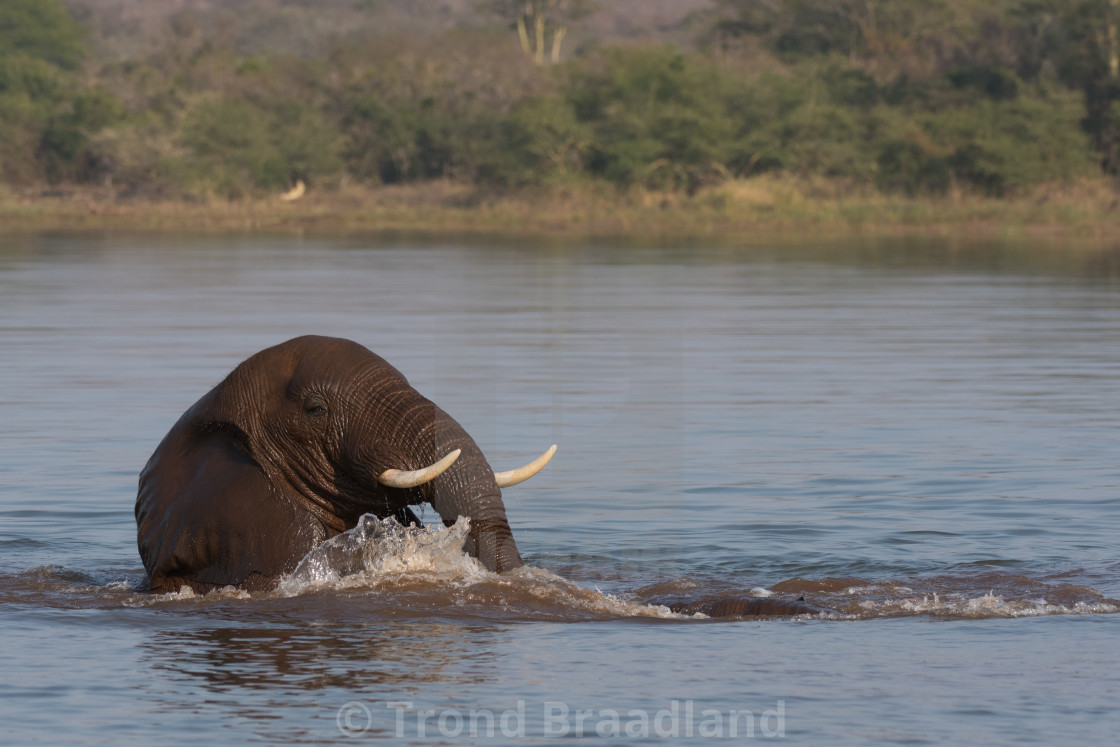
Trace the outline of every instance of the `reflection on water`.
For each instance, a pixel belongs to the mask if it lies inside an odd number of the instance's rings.
[[[414,683],[435,682],[467,687],[495,679],[498,655],[494,650],[500,630],[418,620],[404,620],[392,625],[340,621],[332,612],[332,602],[316,598],[313,610],[305,603],[292,610],[253,610],[272,622],[286,620],[289,626],[246,626],[235,621],[213,628],[210,614],[200,626],[184,630],[158,631],[142,644],[140,663],[158,671],[170,681],[220,694],[250,690],[319,690],[339,687],[356,692],[378,692],[378,688],[394,690]],[[343,608],[344,617],[354,609]],[[469,668],[461,665],[469,659]]]
[[[1119,669],[1115,645],[1120,577],[1114,546],[1120,533],[1120,251],[1103,245],[888,241],[742,247],[698,242],[660,246],[503,240],[234,237],[61,236],[0,238],[0,673],[0,715],[12,742],[337,742],[339,707],[356,699],[373,714],[366,736],[397,742],[389,702],[412,701],[416,708],[509,708],[528,700],[530,736],[545,744],[540,705],[556,699],[576,708],[661,709],[671,699],[691,698],[715,709],[786,707],[791,741],[861,744],[877,741],[1017,742],[1048,734],[1106,742]],[[522,555],[539,570],[517,578],[472,577],[452,570],[266,595],[144,596],[132,512],[138,471],[177,416],[247,355],[304,332],[351,337],[384,356],[467,427],[496,466],[520,464],[555,441],[561,450],[543,474],[505,495]],[[803,596],[861,621],[717,622],[650,616],[651,598],[724,594]]]

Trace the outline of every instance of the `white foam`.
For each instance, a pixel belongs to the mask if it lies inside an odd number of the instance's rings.
[[[146,607],[162,603],[170,602],[196,600],[239,599],[251,599],[252,595],[248,592],[233,586],[227,586],[204,593],[195,592],[189,585],[182,585],[178,590],[161,594],[150,594],[144,593],[131,597],[122,603],[127,607]]]
[[[944,615],[969,618],[1008,617],[1010,618],[1054,615],[1114,613],[1120,611],[1120,607],[1106,602],[1088,602],[1082,601],[1069,605],[1050,603],[1045,598],[1011,600],[990,592],[977,596],[952,593],[943,595],[936,594],[879,601],[863,601],[860,605],[863,609],[880,614],[904,613]]]
[[[445,583],[467,583],[492,575],[477,560],[466,555],[462,550],[469,531],[469,519],[462,517],[451,527],[437,529],[402,526],[392,518],[380,519],[369,514],[362,516],[354,528],[320,544],[304,557],[293,572],[281,580],[278,589],[284,596],[293,596],[310,591],[376,586],[388,581],[408,577],[439,579]]]
[[[902,593],[914,593],[910,587],[903,586],[872,584],[863,586],[854,586],[846,588],[842,593],[850,595],[869,593],[889,592]]]
[[[279,583],[278,592],[285,596],[328,590],[374,589],[388,585],[432,585],[459,590],[463,602],[470,601],[475,591],[499,599],[498,604],[509,610],[522,606],[526,612],[563,609],[618,616],[681,617],[663,606],[640,604],[592,589],[588,589],[543,569],[525,566],[500,575],[489,571],[476,559],[462,552],[470,527],[469,519],[462,517],[450,528],[431,528],[403,527],[392,518],[380,520],[370,514],[361,518],[356,527],[322,543],[301,560],[296,569]],[[507,603],[505,597],[518,598],[521,602]]]

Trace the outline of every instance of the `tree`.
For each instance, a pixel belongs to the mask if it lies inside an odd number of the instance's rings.
[[[592,59],[563,88],[581,131],[589,133],[589,141],[579,149],[586,152],[587,172],[623,185],[638,184],[656,188],[679,188],[691,191],[720,180],[725,174],[729,148],[734,138],[735,123],[728,113],[724,94],[725,82],[719,68],[700,56],[689,55],[669,46],[610,49],[600,61]]]
[[[881,80],[918,75],[940,74],[945,68],[975,56],[989,45],[980,27],[983,23],[1002,17],[1008,6],[1023,0],[922,0],[918,2],[898,2],[894,0],[717,0],[717,20],[714,28],[715,36],[725,43],[739,37],[752,37],[760,40],[785,61],[818,56],[846,57],[851,65],[858,65]]]
[[[92,166],[97,160],[88,148],[89,134],[103,126],[116,116],[116,102],[99,90],[81,95],[77,71],[85,52],[82,42],[82,29],[72,20],[59,0],[0,0],[0,177],[23,181],[42,179],[85,178],[93,175]]]
[[[539,65],[545,62],[546,49],[550,48],[550,59],[554,64],[560,60],[561,47],[571,23],[589,14],[595,8],[592,0],[489,0],[482,5],[502,18],[511,19],[517,30],[522,51]]]
[[[1024,3],[1036,13],[1050,13],[1060,19],[1066,43],[1060,46],[1060,64],[1068,81],[1082,90],[1085,96],[1086,114],[1083,124],[1100,155],[1102,168],[1109,174],[1120,174],[1120,0],[1080,0],[1073,2],[1062,0]]]
[[[69,70],[77,67],[84,53],[81,27],[72,20],[59,0],[0,0],[0,57],[22,53],[33,59],[41,60]]]

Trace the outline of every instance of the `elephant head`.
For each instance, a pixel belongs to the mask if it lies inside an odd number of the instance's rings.
[[[251,356],[187,411],[164,438],[141,473],[136,508],[139,550],[154,591],[172,591],[184,584],[203,591],[229,585],[250,589],[269,588],[319,542],[355,526],[361,514],[407,517],[409,506],[430,502],[447,526],[463,515],[472,521],[466,549],[492,571],[503,572],[523,565],[502,504],[501,488],[525,480],[545,465],[556,447],[523,469],[495,474],[472,438],[454,419],[411,387],[403,375],[373,352],[349,340],[308,336],[294,339]]]

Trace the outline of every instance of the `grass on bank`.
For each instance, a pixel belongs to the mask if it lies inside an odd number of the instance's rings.
[[[338,232],[381,231],[585,235],[766,237],[778,234],[817,235],[1046,236],[1120,236],[1120,187],[1105,178],[1042,186],[1013,198],[995,198],[953,191],[943,196],[890,195],[836,181],[766,176],[731,181],[691,194],[637,190],[621,191],[601,183],[500,193],[447,181],[370,188],[357,186],[313,187],[298,201],[284,202],[278,195],[233,201],[217,198],[163,200],[129,195],[107,188],[82,188],[16,192],[0,188],[0,230],[156,230],[201,232],[275,230]]]

